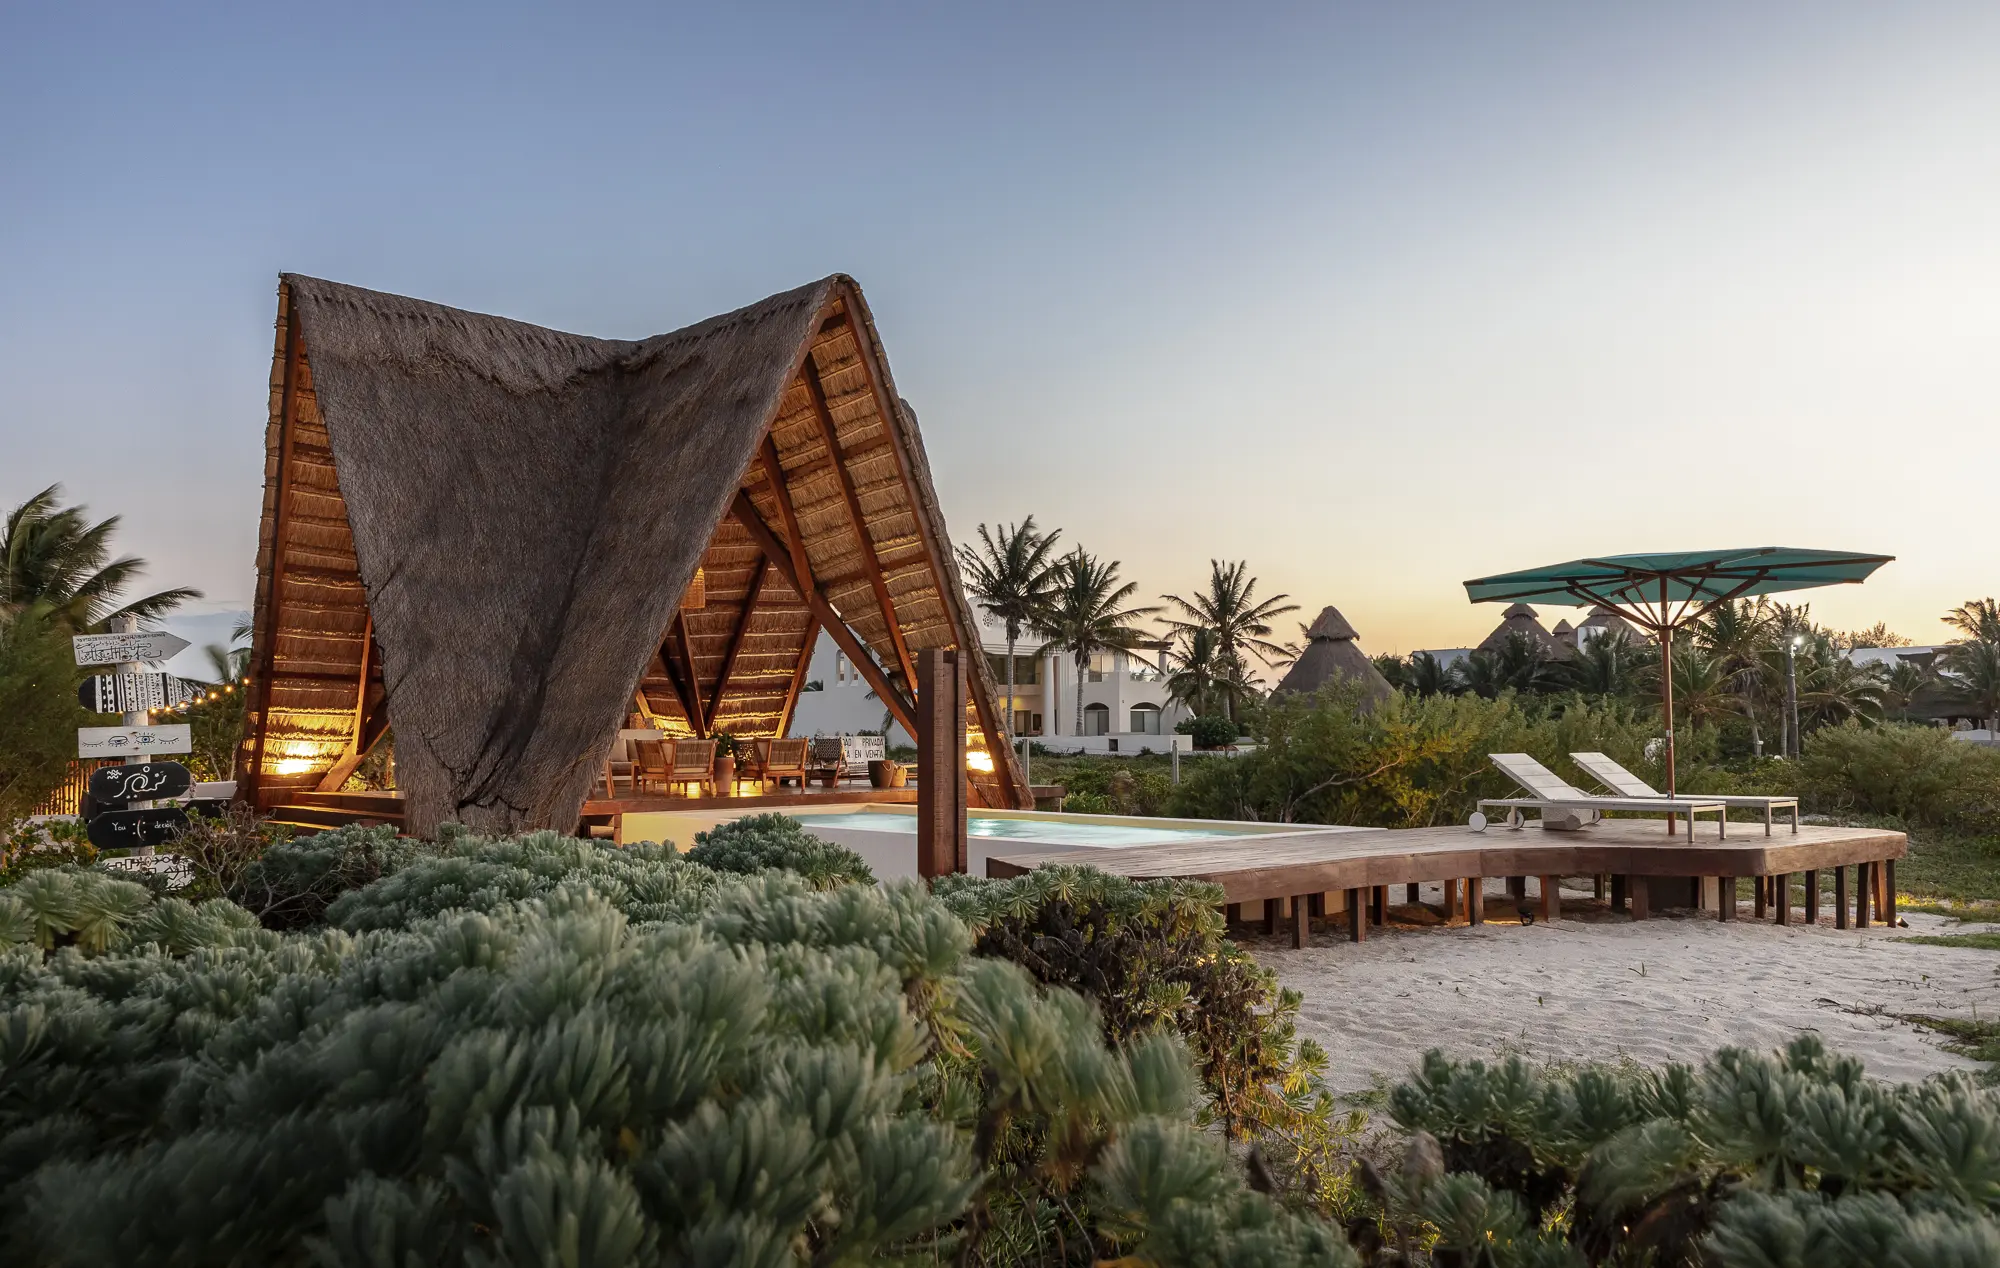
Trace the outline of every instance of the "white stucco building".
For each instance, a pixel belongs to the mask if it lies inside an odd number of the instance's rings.
[[[1064,653],[1035,654],[1039,640],[1029,637],[1016,644],[1014,734],[1033,737],[1050,749],[1107,753],[1165,752],[1172,747],[1191,750],[1191,738],[1173,730],[1191,711],[1168,699],[1165,665],[1166,643],[1153,643],[1133,650],[1102,653],[1086,666],[1082,688],[1082,732],[1077,731],[1077,674],[1073,660]],[[807,682],[819,688],[800,693],[790,731],[795,736],[882,729],[886,714],[857,669],[824,634],[815,646]],[[983,646],[997,689],[996,701],[1004,710],[1006,689],[1006,645],[1004,628],[982,621]],[[912,742],[899,726],[891,726],[891,743]]]

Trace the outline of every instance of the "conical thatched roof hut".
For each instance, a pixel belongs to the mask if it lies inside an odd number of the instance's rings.
[[[639,710],[674,734],[783,735],[817,630],[826,629],[914,733],[913,662],[919,649],[979,646],[912,415],[898,397],[863,297],[851,278],[833,276],[679,331],[639,341],[600,340],[288,273],[280,281],[246,742],[237,766],[242,793],[268,809],[301,792],[336,790],[391,724],[407,831],[427,835],[449,820],[487,831],[571,827],[623,716]],[[1033,804],[998,722],[984,657],[968,656],[970,746],[987,749],[995,771],[971,771],[973,804],[1021,808]]]
[[[1340,676],[1360,683],[1365,694],[1363,707],[1371,709],[1394,694],[1394,689],[1357,645],[1358,633],[1334,606],[1324,608],[1307,632],[1307,646],[1274,690],[1274,694],[1293,692],[1312,693]]]
[[[1579,628],[1578,639],[1580,644],[1587,645],[1591,640],[1604,634],[1621,633],[1633,644],[1650,643],[1651,638],[1639,630],[1618,613],[1604,606],[1595,606]]]
[[[1507,608],[1500,623],[1478,646],[1478,651],[1497,652],[1503,649],[1512,635],[1518,633],[1527,635],[1541,651],[1543,659],[1566,659],[1573,654],[1573,649],[1563,646],[1540,623],[1535,609],[1524,603],[1516,603]]]

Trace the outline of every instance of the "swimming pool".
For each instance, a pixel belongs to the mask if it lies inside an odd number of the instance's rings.
[[[1096,824],[1064,819],[997,817],[970,814],[967,820],[970,837],[1027,841],[1037,843],[1105,848],[1197,842],[1222,836],[1241,835],[1241,831],[1143,827],[1112,823]],[[914,835],[918,829],[915,815],[895,813],[792,814],[807,829],[842,829]]]

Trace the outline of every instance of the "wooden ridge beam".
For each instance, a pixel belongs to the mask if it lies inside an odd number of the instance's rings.
[[[770,568],[769,559],[762,559],[757,567],[732,633],[708,703],[704,724],[706,730],[713,731],[723,697],[745,640]]]
[[[739,489],[731,510],[738,520],[764,548],[767,555],[796,590],[807,595],[808,605],[817,621],[847,654],[894,717],[912,736],[916,735],[916,709],[910,700],[882,671],[865,645],[819,592],[809,587],[809,580],[792,575],[788,551],[763,520],[747,493]],[[801,654],[809,656],[809,648]]]
[[[685,684],[687,691],[683,702],[688,708],[688,719],[697,739],[707,738],[707,732],[700,688],[698,668],[684,613],[677,611],[673,625],[673,632],[680,649],[686,671]]]
[[[865,574],[879,606],[905,682],[915,684],[916,668],[908,649],[854,482],[828,403],[814,357],[808,355],[803,362],[802,371],[822,438],[839,477],[838,481],[855,534]],[[885,432],[890,421],[883,419]]]

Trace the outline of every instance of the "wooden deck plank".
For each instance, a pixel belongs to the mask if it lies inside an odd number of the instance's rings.
[[[1011,876],[1053,863],[1082,864],[1135,879],[1176,877],[1220,883],[1229,902],[1247,902],[1308,892],[1363,889],[1461,877],[1505,875],[1756,876],[1816,870],[1901,857],[1908,847],[1904,834],[1876,829],[1802,826],[1798,834],[1721,839],[1706,825],[1693,837],[1667,837],[1648,821],[1608,820],[1579,833],[1546,833],[1536,828],[1475,832],[1462,826],[1405,830],[1321,831],[1122,849],[1026,851],[989,858],[988,875]]]

